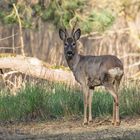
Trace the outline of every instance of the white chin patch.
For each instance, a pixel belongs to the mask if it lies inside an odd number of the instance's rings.
[[[71,58],[74,56],[71,54],[67,54],[68,57]]]
[[[123,70],[118,67],[116,67],[112,69],[109,69],[108,73],[114,77],[117,76],[121,76],[123,74]]]

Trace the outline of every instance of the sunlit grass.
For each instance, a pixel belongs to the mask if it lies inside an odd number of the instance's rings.
[[[15,95],[13,95],[7,91],[3,89],[0,92],[0,121],[14,121],[19,120],[17,121],[36,120],[46,120],[55,119],[63,117],[70,117],[74,116],[81,117],[82,119],[83,111],[83,94],[78,90],[67,87],[66,85],[46,82],[45,83],[35,84],[27,84],[25,88],[20,91]],[[119,94],[120,98],[120,112],[121,116],[132,115],[140,115],[140,92],[139,87],[133,87],[135,86],[131,87],[124,87],[124,88],[120,90]],[[106,92],[101,90],[99,90],[94,92],[93,99],[92,110],[94,118],[95,117],[100,116],[105,115],[103,116],[112,115],[112,112],[113,100],[109,93]]]

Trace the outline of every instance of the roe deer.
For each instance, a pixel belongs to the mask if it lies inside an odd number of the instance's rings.
[[[93,89],[97,86],[104,86],[106,90],[108,90],[111,95],[112,95],[114,100],[113,107],[113,118],[112,123],[116,126],[120,125],[119,108],[119,104],[118,95],[117,93],[119,85],[123,75],[123,65],[121,61],[115,56],[111,55],[91,56],[89,55],[85,56],[78,54],[77,44],[76,43],[78,39],[79,39],[81,34],[81,29],[77,29],[74,33],[74,29],[70,35],[68,34],[67,30],[59,29],[59,35],[61,40],[63,40],[64,46],[64,52],[67,63],[69,67],[72,71],[77,82],[79,82],[83,89],[84,103],[84,125],[90,123],[88,122],[92,122],[92,95]],[[87,116],[87,109],[89,106],[88,117]]]

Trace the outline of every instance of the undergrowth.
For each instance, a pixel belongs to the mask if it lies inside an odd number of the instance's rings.
[[[83,95],[81,91],[76,89],[73,89],[63,84],[62,84],[46,82],[45,83],[41,83],[37,84],[32,83],[28,84],[22,89],[14,95],[4,89],[0,89],[0,121],[23,121],[40,120],[44,120],[57,119],[63,117],[70,117],[74,116],[83,118],[82,117],[83,113]],[[127,87],[125,86],[119,91],[120,101],[120,114],[121,116],[132,115],[140,115],[140,93],[139,86],[131,86]],[[113,100],[109,93],[103,90],[99,90],[94,92],[93,96],[92,111],[94,117],[101,116],[113,115],[112,114]]]

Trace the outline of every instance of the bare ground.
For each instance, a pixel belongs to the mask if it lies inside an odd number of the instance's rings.
[[[37,122],[23,123],[5,124],[1,124],[0,129],[0,140],[21,140],[26,139],[31,140],[29,139],[46,140],[140,140],[140,118],[136,117],[138,118],[131,118],[123,119],[120,126],[119,127],[115,127],[111,125],[110,119],[106,118],[107,119],[95,119],[93,123],[88,125],[89,126],[83,126],[82,124],[82,120],[74,120],[76,119],[70,120],[66,120],[68,121],[63,120],[46,122]]]

